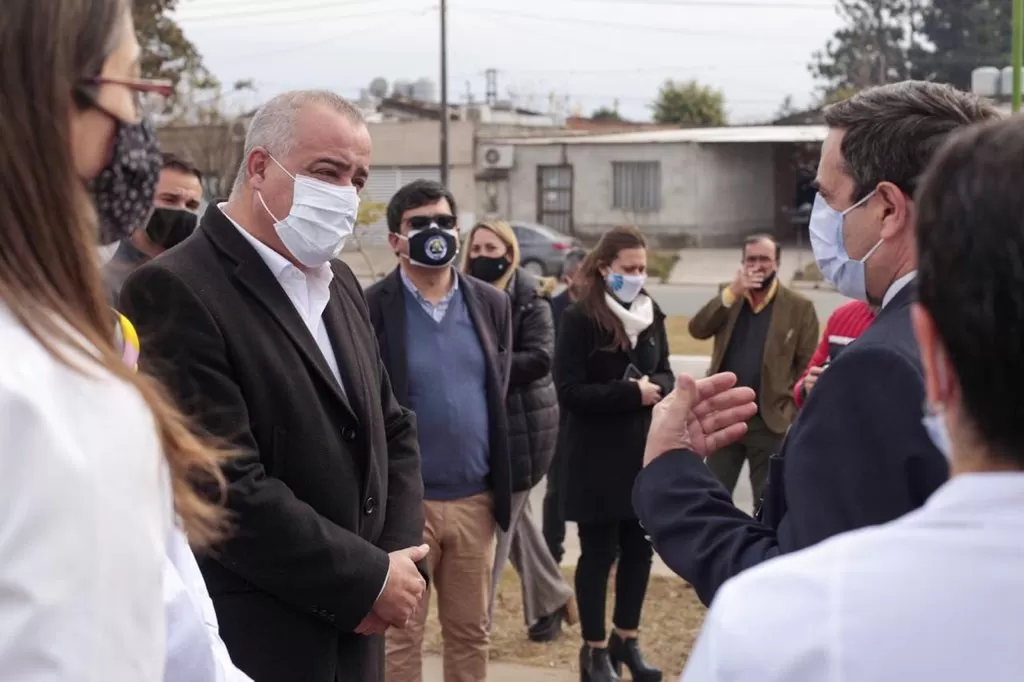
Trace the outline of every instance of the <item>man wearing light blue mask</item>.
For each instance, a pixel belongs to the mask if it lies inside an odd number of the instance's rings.
[[[1024,372],[1020,341],[1024,334],[1024,276],[1021,269],[1024,237],[1024,121],[1015,117],[963,131],[935,157],[916,194],[919,273],[911,320],[918,340],[934,429],[951,459],[951,476],[921,508],[890,523],[843,534],[817,546],[748,571],[726,585],[717,596],[682,678],[687,682],[817,682],[824,680],[903,682],[907,680],[1020,682],[1024,667],[1021,576],[1024,571],[1024,429],[1019,398]],[[677,424],[687,418],[676,411],[665,419]]]
[[[648,462],[634,489],[634,504],[660,555],[670,567],[694,586],[702,601],[709,603],[720,586],[731,577],[770,558],[811,546],[837,533],[888,521],[919,507],[948,476],[947,464],[922,425],[922,406],[925,394],[921,361],[910,322],[916,270],[915,209],[912,192],[931,155],[948,135],[971,123],[999,117],[997,111],[982,100],[948,86],[921,82],[904,82],[867,90],[824,111],[829,133],[823,145],[816,183],[820,194],[812,219],[811,234],[816,258],[825,276],[845,293],[882,306],[875,322],[834,361],[820,378],[770,466],[768,487],[756,519],[734,508],[728,495],[693,452],[665,448]]]

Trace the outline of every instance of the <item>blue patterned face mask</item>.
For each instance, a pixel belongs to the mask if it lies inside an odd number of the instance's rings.
[[[609,272],[606,278],[606,285],[609,291],[617,298],[624,303],[628,304],[633,302],[641,292],[646,282],[646,275],[626,275],[615,272]]]
[[[820,193],[816,196],[810,219],[809,230],[812,248],[817,264],[825,279],[847,297],[867,302],[865,263],[884,242],[881,238],[861,260],[852,260],[846,250],[843,234],[844,219],[852,210],[862,207],[877,191],[873,191],[844,211],[838,211],[829,206]]]

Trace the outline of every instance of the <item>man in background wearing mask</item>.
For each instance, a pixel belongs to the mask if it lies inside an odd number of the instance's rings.
[[[158,376],[201,429],[234,445],[238,455],[225,466],[231,533],[201,567],[220,622],[221,634],[236,665],[259,682],[336,682],[339,677],[360,682],[383,682],[384,630],[406,626],[420,602],[426,582],[416,565],[428,552],[422,545],[422,486],[414,416],[397,403],[379,356],[362,291],[352,271],[336,258],[353,229],[359,205],[358,191],[367,180],[371,148],[369,133],[359,112],[342,98],[326,91],[296,91],[274,97],[255,114],[246,137],[242,164],[228,202],[209,206],[192,238],[133,271],[122,289],[121,306],[141,334],[141,367]]]
[[[812,245],[821,271],[844,294],[882,306],[875,322],[824,371],[788,434],[780,454],[772,460],[768,486],[758,518],[751,518],[736,508],[696,454],[678,448],[651,446],[634,489],[634,505],[660,556],[677,573],[692,584],[705,605],[730,577],[774,557],[806,548],[839,533],[892,520],[921,506],[948,475],[948,465],[922,425],[925,392],[920,357],[911,324],[916,258],[914,190],[917,180],[946,136],[972,123],[997,118],[999,113],[982,99],[945,85],[908,81],[866,90],[824,110],[829,133],[823,145],[817,178],[819,194],[811,220]]]
[[[146,226],[134,230],[130,236],[120,241],[116,250],[103,269],[104,280],[115,308],[123,282],[135,268],[183,241],[193,232],[197,223],[197,214],[203,197],[202,174],[193,164],[173,154],[165,152],[153,203],[154,209]]]
[[[425,526],[421,540],[429,547],[428,571],[437,594],[444,641],[444,679],[469,682],[486,679],[489,648],[488,611],[497,526],[508,529],[511,509],[511,475],[505,402],[511,367],[511,310],[508,296],[494,287],[460,275],[453,266],[459,247],[455,199],[449,190],[434,181],[418,180],[398,190],[387,207],[388,240],[400,264],[389,276],[367,289],[367,298],[382,357],[399,403],[416,413],[422,462]],[[387,678],[389,682],[419,682],[422,678],[422,646],[429,599],[429,589],[409,629],[387,633]]]
[[[706,463],[731,495],[743,466],[747,461],[755,506],[759,503],[767,480],[770,457],[777,452],[783,436],[796,414],[793,387],[810,360],[817,345],[819,330],[818,318],[812,302],[782,284],[777,277],[780,254],[779,244],[769,235],[752,235],[744,241],[741,265],[733,282],[722,287],[719,294],[705,305],[689,322],[689,332],[696,339],[715,338],[709,374],[727,371],[736,373],[739,386],[752,388],[756,392],[759,411],[748,423],[748,432],[742,440],[709,456]]]

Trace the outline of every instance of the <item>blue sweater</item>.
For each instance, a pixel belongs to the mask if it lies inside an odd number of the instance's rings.
[[[426,500],[455,500],[481,493],[488,489],[489,459],[489,419],[486,389],[486,369],[484,353],[460,290],[456,290],[441,323],[435,322],[411,295],[404,296],[409,399],[411,409],[416,413],[418,437],[422,460],[421,466]]]

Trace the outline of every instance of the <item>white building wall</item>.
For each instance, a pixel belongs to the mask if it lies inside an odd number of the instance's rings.
[[[571,164],[574,170],[573,220],[577,233],[585,237],[596,237],[614,225],[633,224],[641,227],[654,243],[664,246],[699,245],[703,246],[732,245],[751,232],[773,230],[775,217],[774,158],[771,144],[701,144],[686,143],[609,144],[554,144],[548,145],[517,145],[515,164],[506,183],[499,184],[499,212],[516,220],[537,221],[537,167],[545,165]],[[630,213],[612,209],[612,162],[660,161],[662,185],[660,212]]]

